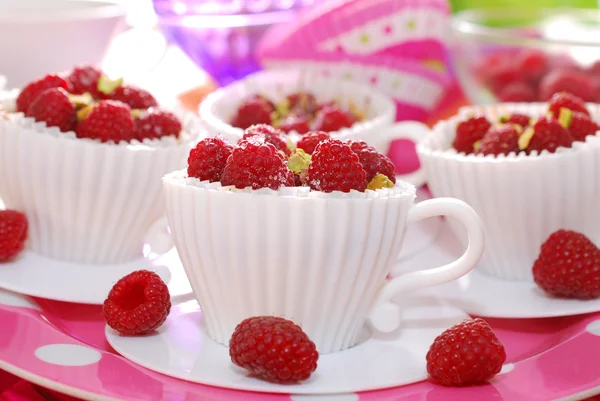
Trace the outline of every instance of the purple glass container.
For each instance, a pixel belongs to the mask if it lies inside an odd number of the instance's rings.
[[[272,25],[290,21],[298,9],[308,6],[319,0],[153,0],[155,10],[159,19],[159,26],[170,41],[178,46],[198,65],[210,74],[217,83],[224,85],[258,70],[260,67],[254,56],[254,50],[264,31]]]

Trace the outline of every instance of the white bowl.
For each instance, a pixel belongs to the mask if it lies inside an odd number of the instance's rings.
[[[2,0],[0,4],[0,53],[2,58],[1,73],[7,76],[9,87],[20,87],[50,72],[65,71],[77,64],[86,63],[99,64],[120,22],[124,21],[125,12],[117,0]]]
[[[486,235],[486,248],[478,269],[487,274],[507,280],[533,281],[532,266],[539,253],[541,244],[557,229],[569,229],[584,233],[594,241],[600,241],[600,214],[597,209],[600,202],[600,132],[586,138],[586,142],[574,142],[572,148],[559,148],[555,153],[541,152],[528,155],[524,153],[497,156],[467,155],[455,151],[451,145],[456,133],[456,125],[470,115],[484,115],[491,121],[498,121],[499,117],[515,112],[535,116],[543,115],[547,109],[547,103],[525,103],[470,107],[461,109],[458,115],[446,121],[439,122],[416,148],[426,174],[428,186],[435,197],[453,197],[468,203],[481,217]],[[600,122],[600,106],[588,105],[593,118]],[[462,230],[455,224],[451,224],[460,236]]]
[[[334,138],[343,140],[348,139],[364,140],[375,147],[380,152],[387,153],[390,142],[394,139],[383,129],[394,124],[396,113],[396,105],[392,99],[370,86],[341,79],[328,78],[314,72],[295,70],[269,70],[256,73],[216,91],[207,96],[199,107],[199,114],[209,132],[213,135],[221,134],[230,141],[236,143],[243,135],[243,130],[229,124],[240,104],[247,98],[253,95],[262,94],[271,100],[282,100],[286,95],[299,91],[307,91],[315,95],[319,102],[335,100],[346,106],[350,101],[365,113],[365,120],[357,123],[350,127],[331,133]],[[295,140],[293,132],[291,136]]]

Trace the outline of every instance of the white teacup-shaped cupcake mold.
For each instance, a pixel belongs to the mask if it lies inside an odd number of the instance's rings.
[[[26,117],[21,113],[12,113],[17,92],[0,94],[0,197],[8,208],[24,211],[29,221],[29,248],[38,254],[61,261],[97,265],[125,263],[142,256],[144,243],[147,239],[153,246],[152,235],[160,232],[161,223],[164,219],[164,204],[161,192],[161,178],[166,173],[183,167],[200,131],[195,119],[188,115],[182,116],[184,129],[178,140],[173,137],[116,144],[76,138],[74,132],[62,133],[55,127],[47,127],[45,123]],[[167,247],[162,237],[153,236],[161,241],[160,248]]]
[[[240,105],[250,96],[261,94],[274,101],[283,100],[287,95],[300,91],[305,91],[313,94],[319,102],[337,100],[344,108],[351,103],[364,113],[365,119],[339,131],[331,132],[332,138],[344,140],[353,139],[366,141],[382,153],[387,153],[390,143],[395,137],[395,132],[384,129],[394,124],[396,113],[396,106],[393,99],[378,91],[371,86],[337,78],[325,77],[315,72],[293,69],[283,69],[281,70],[268,70],[256,73],[209,94],[199,106],[199,114],[209,132],[213,135],[221,134],[232,143],[237,142],[243,135],[244,130],[233,126],[230,123]],[[291,132],[292,139],[298,136]]]
[[[240,190],[187,177],[186,171],[178,171],[163,177],[168,219],[175,244],[196,297],[206,317],[205,330],[210,337],[219,343],[227,344],[237,324],[250,316],[273,315],[290,319],[300,325],[314,342],[321,353],[331,353],[357,345],[362,327],[369,316],[375,328],[384,331],[393,331],[400,323],[400,312],[397,305],[390,303],[392,297],[410,290],[454,280],[469,272],[477,262],[483,250],[483,236],[479,218],[467,204],[453,199],[436,199],[414,205],[415,187],[400,181],[394,188],[374,191],[342,193],[322,193],[303,187],[291,187],[278,190]],[[469,248],[461,258],[445,266],[433,270],[413,272],[386,282],[386,278],[400,251],[406,227],[409,222],[437,215],[452,215],[464,223],[470,238]]]
[[[453,197],[464,201],[473,207],[482,219],[486,236],[486,248],[478,269],[490,275],[506,280],[533,281],[532,266],[539,253],[541,244],[557,229],[570,229],[583,233],[596,242],[600,240],[600,214],[597,209],[600,202],[600,134],[588,136],[585,142],[574,142],[572,148],[559,148],[554,154],[546,151],[495,156],[469,155],[457,153],[452,147],[457,124],[470,116],[486,116],[491,122],[498,121],[501,116],[513,113],[523,113],[534,117],[546,114],[547,103],[503,104],[462,108],[454,118],[438,123],[416,148],[432,194],[437,197]],[[597,105],[587,105],[593,119],[600,121],[600,109]],[[453,227],[460,237],[462,229],[451,221]]]

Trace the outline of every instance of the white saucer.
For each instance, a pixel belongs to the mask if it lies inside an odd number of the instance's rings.
[[[502,318],[536,318],[566,316],[583,314],[600,311],[600,299],[596,300],[583,301],[553,298],[547,295],[532,282],[506,281],[478,272],[477,268],[468,275],[455,282],[422,290],[418,293],[433,295],[451,303],[472,315]],[[394,275],[413,269],[433,268],[449,262],[456,259],[463,251],[461,244],[448,225],[443,219],[441,231],[434,229],[427,234],[421,230],[416,235],[428,235],[437,239],[424,249],[408,258],[402,259],[393,269]]]
[[[35,297],[67,302],[87,304],[102,304],[113,285],[122,277],[136,270],[145,269],[154,271],[158,274],[168,283],[172,298],[179,299],[192,293],[188,282],[175,249],[172,250],[160,256],[152,255],[125,264],[113,265],[83,265],[58,261],[44,257],[26,250],[15,262],[0,265],[0,288]]]
[[[107,340],[114,349],[129,360],[151,370],[185,380],[219,387],[262,392],[304,394],[321,394],[365,391],[400,386],[427,379],[426,364],[426,354],[435,337],[450,326],[463,320],[466,316],[463,312],[429,297],[411,300],[404,311],[403,327],[398,331],[387,335],[371,335],[369,329],[365,328],[362,342],[354,348],[340,352],[321,356],[318,362],[318,368],[308,380],[300,384],[290,385],[279,385],[266,382],[247,376],[245,371],[231,363],[228,352],[228,348],[209,339],[201,329],[202,314],[194,300],[174,306],[165,325],[159,329],[157,334],[143,337],[122,337],[107,326],[106,333]]]

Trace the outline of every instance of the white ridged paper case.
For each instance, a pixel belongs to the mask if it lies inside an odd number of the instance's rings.
[[[570,229],[583,233],[600,245],[600,139],[598,135],[588,136],[586,142],[574,142],[572,148],[560,148],[553,154],[546,152],[527,155],[523,153],[497,156],[487,156],[458,154],[451,147],[457,124],[469,116],[484,115],[492,122],[496,121],[502,116],[515,112],[535,116],[543,115],[547,110],[547,104],[502,104],[498,105],[463,108],[456,117],[439,123],[417,148],[421,162],[426,170],[429,188],[435,197],[454,197],[469,203],[482,218],[486,237],[486,249],[478,267],[479,271],[507,280],[533,281],[532,266],[539,253],[541,244],[557,229]],[[596,121],[600,121],[600,107],[589,105],[592,116]],[[462,239],[462,228],[451,219],[451,225]]]
[[[335,352],[356,345],[375,296],[399,253],[405,231],[406,217],[415,197],[414,187],[399,185],[396,189],[346,194],[326,194],[295,187],[280,190],[238,191],[186,177],[185,170],[165,176],[164,183],[168,218],[175,244],[197,299],[204,313],[207,334],[217,342],[227,344],[237,324],[249,317],[263,315],[283,316],[299,324],[314,342],[321,353]]]
[[[55,127],[47,128],[45,123],[38,123],[20,113],[0,115],[0,196],[8,208],[24,211],[29,219],[29,248],[35,252],[54,259],[85,264],[116,264],[130,261],[142,255],[145,234],[152,225],[164,215],[164,204],[161,192],[161,178],[166,173],[185,166],[188,154],[199,131],[193,118],[186,117],[184,139],[179,143],[173,138],[133,143],[105,144],[87,139],[76,139],[74,133],[62,133]],[[6,96],[3,105],[8,105],[13,96]]]

